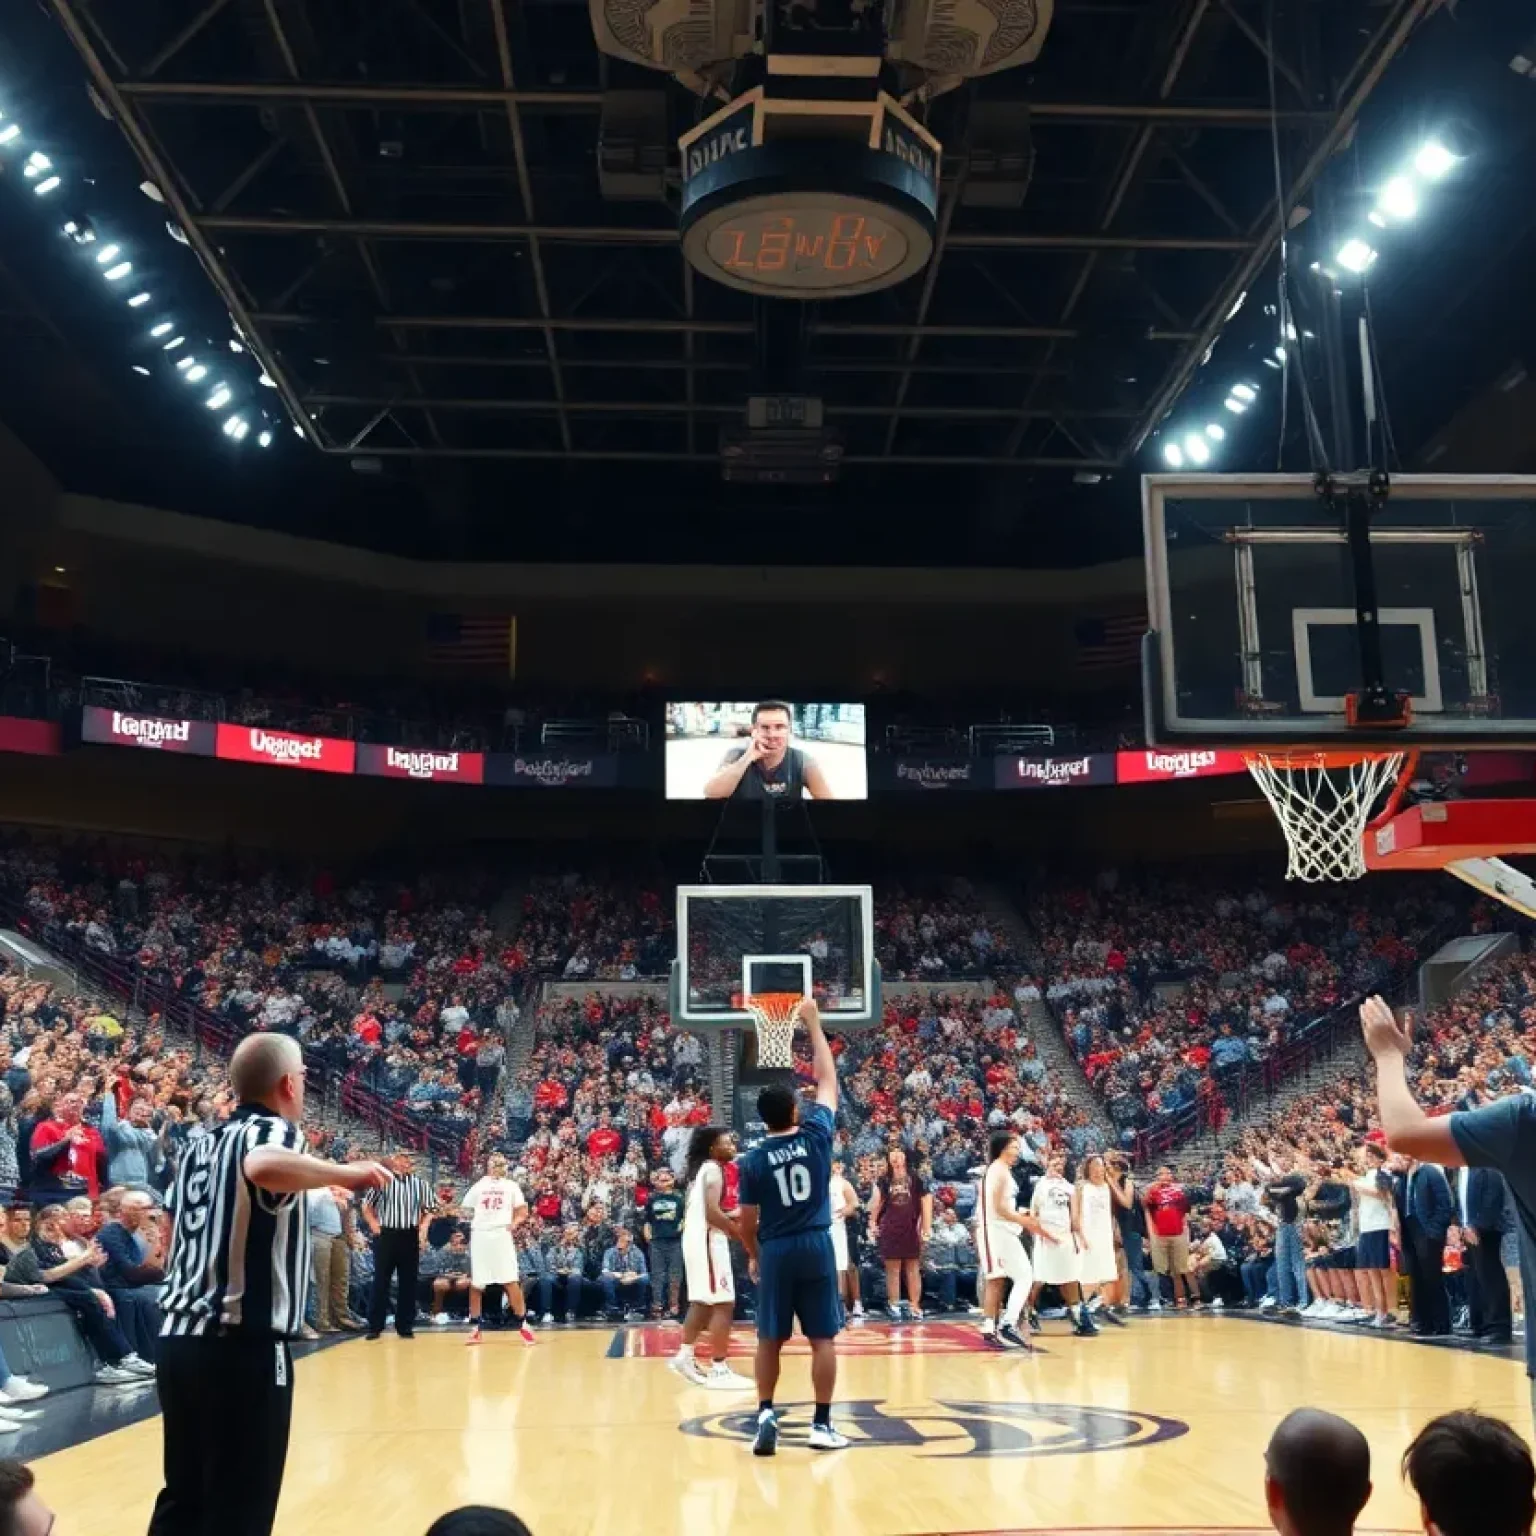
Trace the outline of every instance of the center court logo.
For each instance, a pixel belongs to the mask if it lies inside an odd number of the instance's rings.
[[[897,1449],[928,1457],[950,1458],[991,1457],[1016,1458],[1083,1454],[1145,1446],[1179,1438],[1188,1433],[1189,1426],[1182,1421],[1137,1411],[1062,1404],[941,1401],[906,1410],[878,1400],[858,1400],[835,1405],[836,1426],[851,1438],[852,1450]],[[680,1431],[698,1437],[750,1441],[755,1429],[756,1411],[739,1408],[684,1421]],[[812,1405],[802,1404],[781,1409],[781,1444],[787,1447],[804,1446],[812,1416]]]

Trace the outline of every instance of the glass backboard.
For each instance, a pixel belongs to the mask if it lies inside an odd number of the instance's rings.
[[[1346,696],[1360,690],[1362,679],[1353,573],[1342,520],[1306,475],[1211,475],[1151,475],[1142,482],[1149,621],[1145,684],[1149,735],[1153,742],[1283,748],[1288,742],[1462,749],[1536,742],[1536,603],[1529,594],[1536,565],[1536,478],[1397,476],[1372,522],[1371,539],[1385,676],[1388,689],[1412,695],[1414,722],[1403,731],[1362,732],[1346,719]]]

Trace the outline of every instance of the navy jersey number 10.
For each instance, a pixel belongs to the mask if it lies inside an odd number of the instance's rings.
[[[797,1128],[788,1135],[768,1137],[742,1158],[741,1203],[759,1207],[759,1240],[767,1242],[809,1231],[829,1229],[831,1220],[829,1191],[834,1118],[832,1112],[819,1105],[808,1105]]]

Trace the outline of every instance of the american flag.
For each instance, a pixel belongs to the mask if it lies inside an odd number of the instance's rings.
[[[1102,671],[1131,668],[1138,663],[1142,637],[1147,628],[1147,618],[1143,611],[1137,610],[1127,613],[1091,616],[1078,621],[1075,627],[1076,665],[1080,671]]]
[[[493,615],[436,614],[429,617],[427,629],[427,656],[432,665],[461,670],[498,670],[514,678],[516,669],[517,620],[515,616]]]

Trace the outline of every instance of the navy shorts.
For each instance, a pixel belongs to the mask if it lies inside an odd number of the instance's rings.
[[[757,1330],[760,1338],[781,1341],[790,1338],[797,1318],[803,1335],[811,1340],[833,1338],[844,1328],[844,1316],[830,1231],[818,1230],[767,1241],[760,1247],[757,1307]]]
[[[1359,1233],[1356,1251],[1356,1269],[1387,1271],[1391,1266],[1390,1238],[1388,1230]]]

